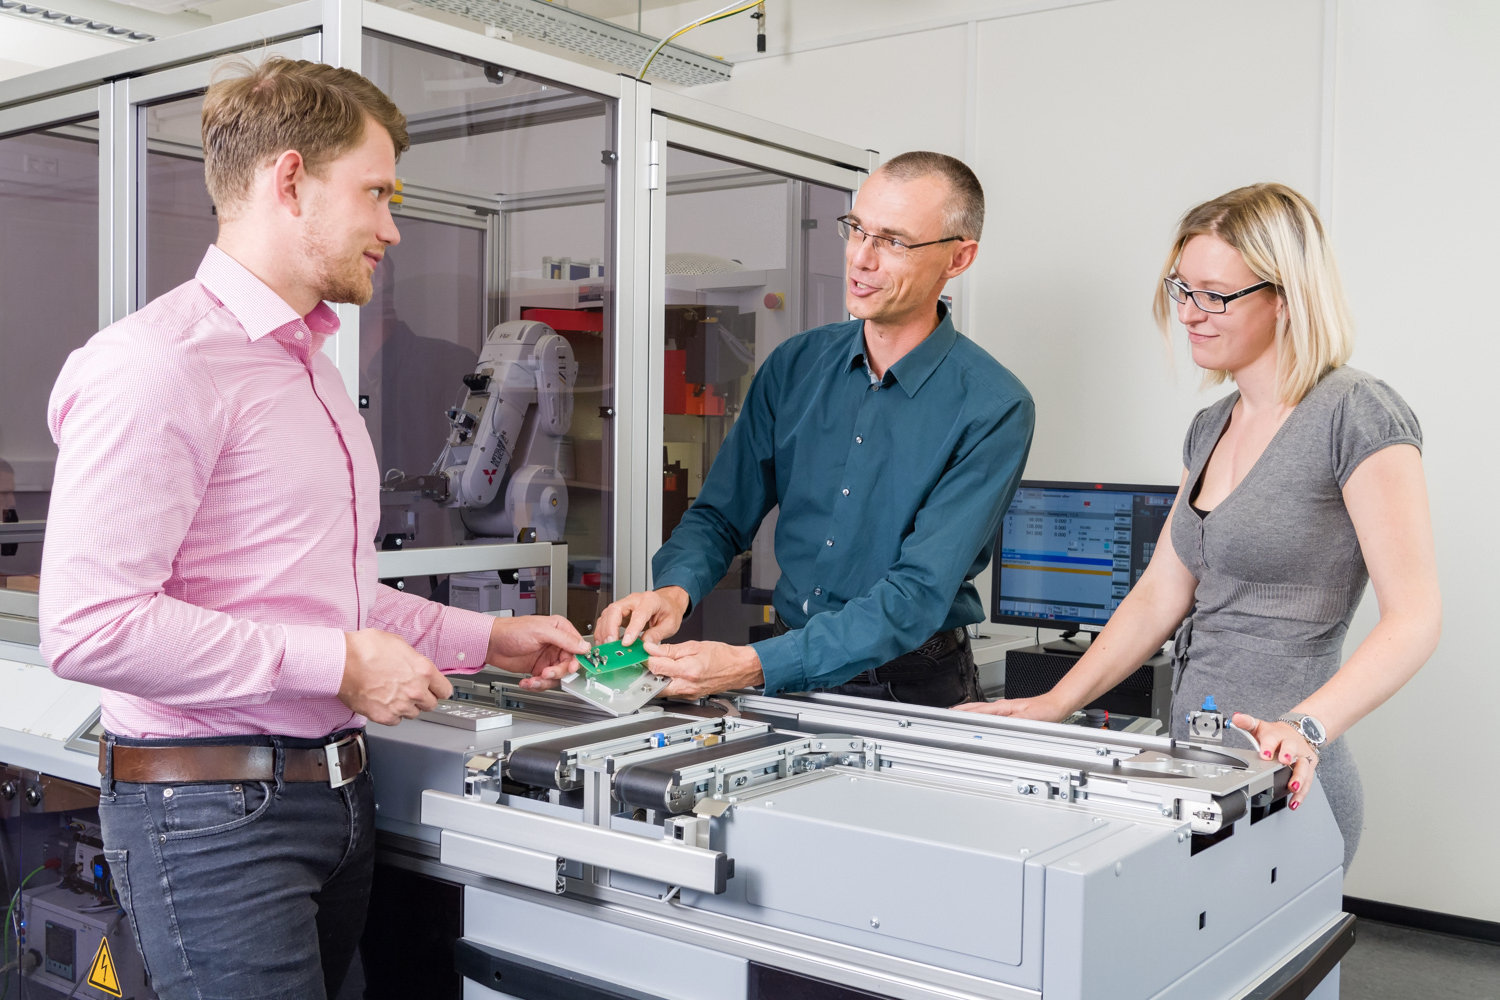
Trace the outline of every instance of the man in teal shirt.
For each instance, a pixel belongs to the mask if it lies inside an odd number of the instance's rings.
[[[598,640],[645,638],[652,671],[673,678],[668,696],[694,697],[763,684],[766,691],[828,690],[945,706],[980,696],[965,625],[983,620],[983,609],[973,579],[988,563],[992,539],[1025,465],[1034,426],[1033,399],[1013,375],[955,328],[940,295],[947,281],[966,271],[975,259],[983,218],[983,192],[972,172],[957,159],[933,153],[907,153],[883,165],[862,185],[850,214],[838,221],[846,243],[846,303],[853,320],[806,331],[778,347],[762,365],[698,498],[653,560],[654,591],[631,594],[606,608],[595,631]],[[715,642],[662,643],[749,544],[766,513],[780,504],[774,546],[782,574],[774,592],[779,635],[747,646]]]

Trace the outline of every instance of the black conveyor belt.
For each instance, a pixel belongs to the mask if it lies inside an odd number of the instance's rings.
[[[668,797],[681,770],[717,760],[809,738],[804,734],[772,732],[764,735],[723,742],[713,746],[689,750],[654,761],[637,764],[624,768],[615,775],[614,794],[628,807],[650,809],[668,813],[686,810],[675,810]]]
[[[531,744],[515,749],[508,757],[507,767],[512,780],[530,786],[567,790],[561,783],[559,774],[564,755],[573,748],[615,740],[620,738],[656,732],[691,720],[657,714],[643,716],[607,730],[591,733],[586,736],[564,734],[555,739]]]

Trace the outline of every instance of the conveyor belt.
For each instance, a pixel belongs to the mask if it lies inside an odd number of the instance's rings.
[[[763,735],[724,742],[714,746],[685,751],[659,760],[626,767],[615,775],[614,794],[628,807],[649,809],[670,813],[686,810],[674,809],[669,796],[677,780],[677,775],[684,769],[792,742],[807,740],[805,735],[774,732]]]
[[[682,720],[668,719],[659,714],[643,716],[596,734],[582,742],[577,734],[560,736],[556,739],[529,744],[511,751],[507,765],[510,777],[518,783],[539,787],[565,790],[560,775],[561,765],[567,753],[580,746],[586,746],[593,742],[606,742],[630,736],[657,732]]]
[[[840,719],[834,732],[918,746],[959,751],[995,759],[1022,762],[1090,774],[1100,774],[1113,777],[1138,777],[1166,781],[1188,779],[1163,768],[1138,765],[1113,756],[1080,758],[975,742],[968,733],[946,738],[907,731],[893,733],[889,727],[875,723],[861,725],[857,719]],[[1245,770],[1245,764],[1234,756],[1170,741],[1158,751],[1167,757]],[[741,715],[745,719],[783,728],[817,732],[827,730],[805,725],[796,713],[773,713],[746,709]],[[870,711],[893,714],[896,709],[913,707],[875,701]],[[1107,731],[1101,737],[1109,742],[1127,745],[1137,742],[1122,734]],[[1087,739],[1092,731],[1080,727],[1077,736],[1079,740]]]

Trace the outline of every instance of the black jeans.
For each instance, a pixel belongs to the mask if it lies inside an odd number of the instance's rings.
[[[842,684],[822,690],[828,693],[947,708],[960,703],[983,700],[969,638],[963,626],[935,634],[915,650],[897,657],[878,667],[858,674]],[[777,615],[773,628],[778,635],[791,630]]]

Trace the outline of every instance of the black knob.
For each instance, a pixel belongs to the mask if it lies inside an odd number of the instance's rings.
[[[486,389],[491,380],[490,376],[480,373],[472,373],[463,376],[463,382],[470,391],[475,392],[479,392]]]
[[[12,781],[8,780],[0,784],[0,798],[3,798],[7,801],[13,800],[17,793],[17,785]]]
[[[40,786],[34,785],[26,788],[24,795],[26,802],[32,807],[37,807],[41,804],[43,795]]]

